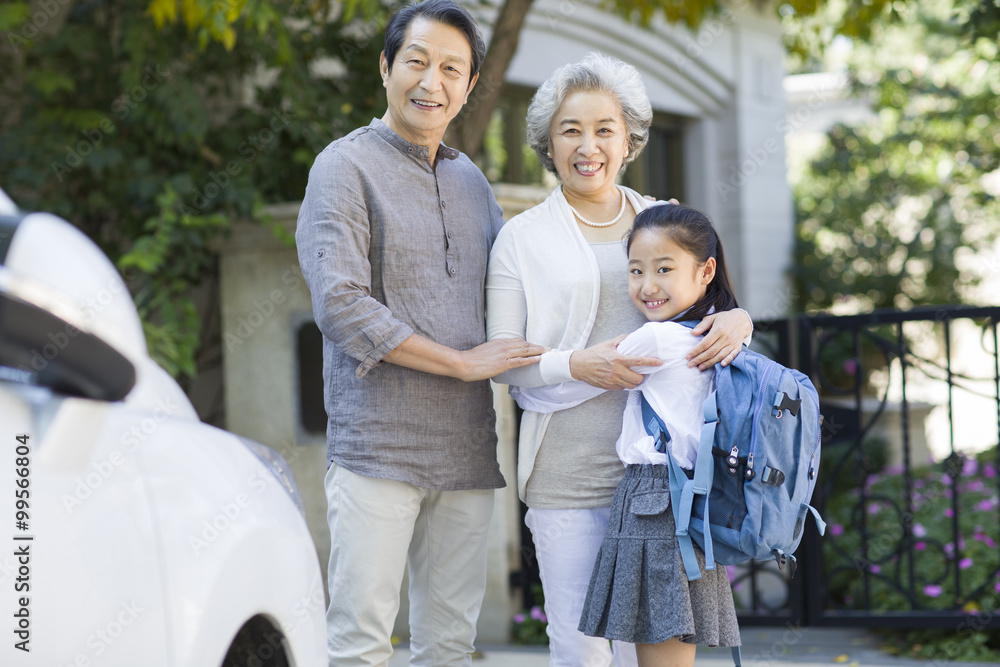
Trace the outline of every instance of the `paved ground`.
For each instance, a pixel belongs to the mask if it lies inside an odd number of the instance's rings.
[[[742,632],[743,644],[742,654],[744,667],[814,667],[819,664],[855,667],[944,667],[930,662],[895,657],[879,650],[879,638],[860,630],[816,628],[796,629],[768,628],[743,628]],[[547,649],[532,647],[487,645],[480,647],[482,657],[473,661],[473,667],[548,667]],[[734,667],[729,649],[698,649],[695,667]],[[401,645],[389,662],[389,667],[407,667],[409,654],[406,645]],[[979,667],[974,663],[944,663],[952,667]]]

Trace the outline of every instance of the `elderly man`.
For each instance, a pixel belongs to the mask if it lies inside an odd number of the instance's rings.
[[[315,317],[324,337],[324,370],[329,468],[325,478],[332,543],[329,570],[329,653],[331,666],[385,665],[392,652],[390,641],[404,569],[408,564],[412,665],[470,665],[476,622],[485,591],[487,535],[496,488],[505,486],[496,458],[495,418],[488,378],[509,369],[536,363],[543,349],[518,340],[485,342],[484,279],[491,244],[503,221],[487,180],[466,156],[441,144],[446,128],[465,103],[476,82],[486,46],[470,13],[449,0],[429,0],[400,10],[388,23],[380,66],[388,103],[386,115],[328,145],[313,164],[296,231],[300,263],[311,291]]]

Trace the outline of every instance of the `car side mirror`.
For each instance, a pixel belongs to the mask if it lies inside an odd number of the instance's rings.
[[[37,286],[26,285],[0,267],[0,365],[19,370],[34,376],[34,383],[63,394],[105,401],[122,401],[136,383],[136,369],[128,358],[101,338],[74,325],[72,321],[80,322],[66,306]]]

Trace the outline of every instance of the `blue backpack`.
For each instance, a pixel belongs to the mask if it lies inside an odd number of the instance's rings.
[[[657,449],[668,453],[670,472],[670,492],[680,550],[688,580],[701,578],[692,541],[705,553],[706,569],[714,569],[716,563],[734,565],[750,560],[775,560],[781,570],[788,563],[794,576],[795,560],[793,554],[802,537],[806,515],[813,514],[822,535],[826,526],[816,509],[809,504],[817,479],[821,433],[818,395],[810,379],[801,372],[787,368],[762,355],[744,348],[729,366],[716,365],[716,388],[703,403],[704,421],[693,476],[676,464],[665,446],[671,435],[643,396],[641,403],[646,432],[658,441]],[[682,322],[692,328],[698,322]]]

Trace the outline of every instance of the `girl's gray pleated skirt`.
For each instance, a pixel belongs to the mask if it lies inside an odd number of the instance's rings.
[[[586,635],[636,643],[655,644],[676,637],[687,643],[728,647],[741,645],[732,592],[725,567],[718,564],[713,570],[705,570],[703,552],[695,546],[703,577],[689,583],[685,573],[675,532],[675,523],[669,495],[669,472],[666,465],[629,465],[613,499],[607,534],[599,551],[590,583],[579,627]]]

